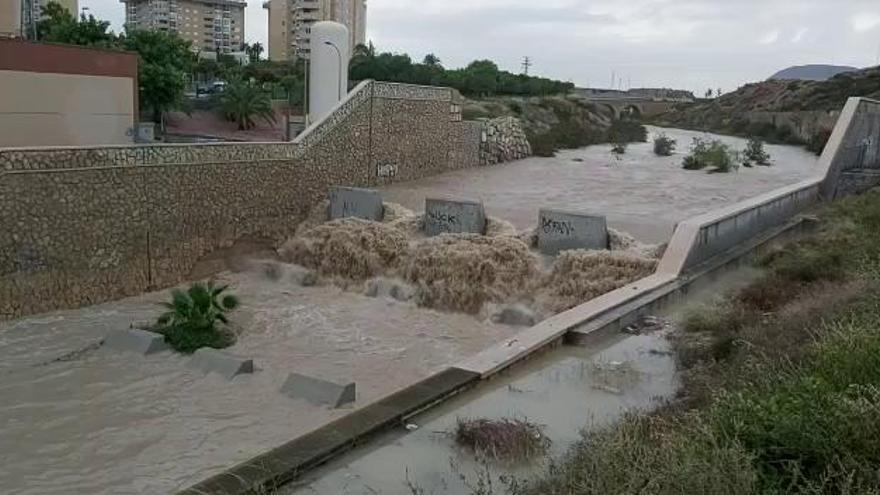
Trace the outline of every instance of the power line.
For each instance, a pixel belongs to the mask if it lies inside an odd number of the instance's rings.
[[[533,63],[530,58],[531,57],[525,56],[522,63],[522,70],[524,75],[528,75],[529,73],[529,68],[533,66]]]

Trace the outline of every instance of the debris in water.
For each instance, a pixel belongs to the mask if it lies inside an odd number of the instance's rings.
[[[458,419],[453,435],[457,444],[473,451],[478,455],[501,461],[520,461],[529,459],[546,453],[552,441],[544,434],[542,426],[523,420],[507,418],[499,419]]]

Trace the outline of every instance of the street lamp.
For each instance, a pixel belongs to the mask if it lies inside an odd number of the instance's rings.
[[[324,41],[324,44],[332,47],[336,52],[338,57],[339,63],[339,67],[337,79],[338,87],[338,97],[341,102],[343,97],[342,90],[343,59],[340,50],[337,45],[330,41]]]

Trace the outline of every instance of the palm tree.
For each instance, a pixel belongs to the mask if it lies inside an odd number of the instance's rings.
[[[273,125],[276,121],[275,113],[272,107],[270,97],[266,92],[252,84],[238,80],[230,83],[220,96],[222,110],[227,120],[238,122],[238,130],[247,130],[255,126],[254,118],[260,117]]]
[[[264,48],[261,43],[257,42],[249,45],[245,43],[245,52],[247,53],[251,63],[257,62],[264,51]]]
[[[225,328],[217,329],[217,321],[228,325],[227,313],[238,307],[239,301],[234,295],[224,294],[228,286],[216,286],[210,282],[206,284],[195,283],[186,291],[177,289],[172,292],[172,301],[161,304],[166,310],[159,318],[154,330],[164,336],[166,342],[179,352],[189,354],[203,347],[224,348],[234,344],[236,334]]]
[[[172,302],[160,304],[167,309],[158,319],[158,324],[163,327],[174,326],[203,330],[214,328],[217,321],[228,324],[225,314],[239,306],[239,300],[233,295],[223,295],[229,286],[215,286],[211,281],[206,284],[195,283],[185,292],[179,289],[172,290]]]

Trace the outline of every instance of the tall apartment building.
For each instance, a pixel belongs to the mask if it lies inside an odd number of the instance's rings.
[[[132,29],[159,30],[178,34],[182,38],[191,41],[193,50],[200,52],[231,53],[240,51],[245,39],[245,21],[244,10],[247,4],[247,0],[119,0],[126,5],[126,27]]]
[[[18,0],[20,3],[20,15],[21,35],[32,39],[36,38],[36,24],[42,16],[42,10],[47,3],[54,1],[64,7],[75,17],[79,17],[79,11],[78,0]]]
[[[334,21],[345,25],[349,28],[350,47],[366,43],[366,0],[268,0],[262,6],[269,11],[269,59],[275,61],[280,61],[309,57],[309,49],[311,26],[317,21]]]

